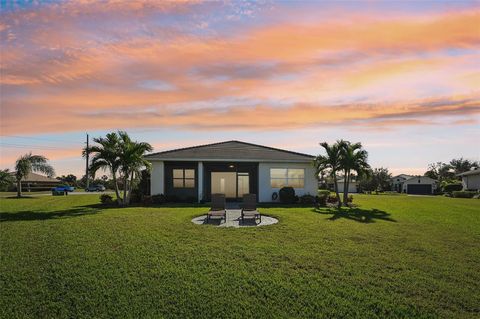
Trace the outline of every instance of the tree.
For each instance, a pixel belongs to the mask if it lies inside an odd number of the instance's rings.
[[[471,161],[462,157],[458,159],[452,159],[449,163],[450,168],[455,172],[453,173],[458,174],[469,171],[472,169],[478,168],[480,167],[480,163],[476,161]]]
[[[352,143],[348,141],[341,140],[336,143],[339,145],[340,155],[340,168],[343,170],[345,179],[343,195],[343,202],[345,206],[348,205],[348,194],[349,184],[351,180],[351,173],[354,172],[360,177],[369,174],[370,165],[367,162],[368,156],[368,152],[362,148],[361,143]]]
[[[454,180],[455,178],[455,174],[453,170],[451,165],[441,162],[435,162],[437,163],[433,163],[429,164],[427,172],[424,175],[433,179],[437,180],[441,182],[445,180]]]
[[[15,174],[17,186],[17,197],[21,197],[22,193],[21,180],[33,171],[43,173],[50,177],[54,175],[54,171],[53,167],[48,164],[48,159],[41,155],[32,155],[32,153],[29,153],[22,156],[16,161],[15,168]]]
[[[118,133],[121,141],[120,146],[121,151],[120,156],[121,169],[120,169],[123,179],[124,184],[123,197],[123,205],[127,205],[129,204],[132,191],[135,181],[137,181],[143,169],[149,171],[151,167],[151,163],[144,158],[145,153],[153,150],[152,146],[149,143],[132,141],[126,132],[120,130]]]
[[[115,131],[107,134],[105,138],[101,137],[92,140],[99,145],[94,145],[89,148],[89,154],[93,154],[89,169],[92,175],[95,176],[95,173],[100,169],[105,170],[109,170],[112,176],[113,184],[118,203],[122,201],[119,190],[117,179],[117,173],[120,167],[120,140],[118,135]],[[82,152],[86,155],[86,149]]]
[[[359,183],[359,188],[363,191],[383,191],[390,190],[391,185],[390,184],[390,180],[393,174],[389,173],[387,168],[381,168],[370,169],[368,174],[366,174],[360,178]]]
[[[9,169],[3,169],[5,170],[0,170],[0,190],[6,190],[14,183],[14,179]]]
[[[71,174],[67,175],[63,175],[59,177],[55,178],[63,183],[67,184],[71,186],[77,186],[77,178],[75,175]]]
[[[338,188],[337,173],[341,168],[341,159],[340,146],[338,142],[334,144],[330,145],[326,142],[319,143],[324,149],[327,155],[318,155],[314,161],[314,165],[316,169],[316,174],[317,176],[327,171],[334,180],[334,187],[338,200],[338,204],[339,208],[342,205],[340,197]]]
[[[88,149],[89,153],[93,154],[90,168],[93,178],[98,169],[109,170],[111,174],[114,187],[117,198],[117,202],[128,206],[133,186],[137,180],[142,169],[150,169],[150,163],[144,158],[144,154],[152,150],[152,146],[149,143],[132,141],[125,131],[119,131],[107,134],[106,137],[94,138],[93,141],[98,144]],[[120,194],[119,185],[120,181],[123,185],[123,195]],[[87,154],[85,148],[83,154]]]

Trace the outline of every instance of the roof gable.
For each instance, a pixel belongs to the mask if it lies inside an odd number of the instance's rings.
[[[56,183],[60,183],[60,181],[56,179],[52,178],[46,176],[31,172],[30,172],[25,176],[23,177],[21,181],[30,182],[45,182]],[[15,172],[11,172],[11,176],[15,176]]]
[[[458,174],[456,175],[458,176],[465,176],[476,175],[480,175],[480,169],[475,169],[473,170],[468,171]]]
[[[227,141],[222,142],[183,148],[160,152],[147,155],[146,158],[150,160],[207,160],[245,161],[281,161],[308,162],[313,160],[315,156],[275,148],[249,143],[238,141]]]

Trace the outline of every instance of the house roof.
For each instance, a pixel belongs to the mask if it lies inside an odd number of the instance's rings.
[[[476,175],[480,175],[480,168],[478,169],[476,169],[465,172],[458,174],[456,175],[459,176],[465,176]]]
[[[402,178],[409,179],[415,176],[411,175],[403,174],[400,174],[395,176],[394,176],[390,179],[395,179],[400,177]]]
[[[171,160],[186,161],[190,160],[215,161],[269,161],[292,162],[309,162],[313,160],[314,156],[306,154],[244,142],[232,140],[223,142],[209,144],[190,147],[171,150],[146,155],[146,159],[151,160]]]
[[[412,176],[412,177],[404,181],[406,182],[419,179],[426,180],[430,180],[432,182],[436,182],[438,181],[427,176]]]
[[[22,182],[41,182],[56,183],[60,183],[60,181],[56,179],[52,178],[42,175],[31,172],[28,174],[23,178],[22,177]],[[15,171],[10,174],[15,175]]]

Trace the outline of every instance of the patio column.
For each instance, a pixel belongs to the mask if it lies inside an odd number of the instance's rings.
[[[198,202],[200,202],[203,198],[203,188],[204,184],[203,180],[204,174],[203,166],[203,162],[198,162],[198,167],[197,171],[198,177]]]

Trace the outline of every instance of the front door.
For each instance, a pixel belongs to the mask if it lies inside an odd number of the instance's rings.
[[[225,194],[225,197],[229,199],[236,199],[241,198],[245,194],[249,194],[249,188],[250,182],[249,177],[249,173],[235,172],[211,172],[211,193],[214,194],[218,193]]]

